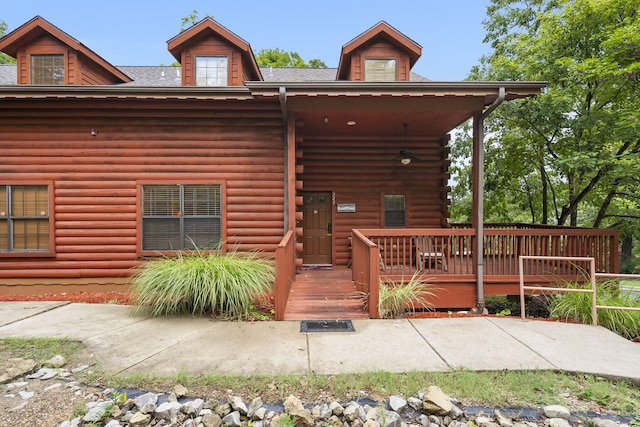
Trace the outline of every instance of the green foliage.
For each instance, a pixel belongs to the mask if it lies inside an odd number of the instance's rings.
[[[260,67],[287,68],[327,68],[326,64],[319,59],[311,59],[308,63],[303,60],[297,52],[290,52],[282,51],[278,48],[273,49],[262,49],[257,52],[255,56],[257,62]]]
[[[274,278],[274,266],[272,261],[259,256],[256,252],[242,253],[234,251],[226,253],[219,251],[206,252],[198,250],[188,254],[179,253],[173,257],[165,257],[147,262],[141,265],[134,275],[132,294],[140,309],[147,308],[152,316],[177,314],[201,315],[209,312],[223,317],[242,318],[249,313],[256,299],[271,290]]]
[[[631,236],[638,240],[640,213],[640,86],[640,13],[640,0],[534,0],[523,2],[516,0],[492,0],[487,10],[485,42],[490,43],[493,49],[469,75],[472,80],[533,80],[549,82],[547,90],[534,98],[505,103],[486,120],[486,150],[485,221],[490,222],[528,222],[618,228],[622,237]],[[463,201],[465,211],[452,209],[452,218],[464,221],[470,216],[468,166],[462,159],[468,159],[471,130],[467,126],[452,151],[458,170],[454,170],[462,188],[453,190],[454,201]]]
[[[381,318],[396,318],[402,315],[407,309],[413,310],[417,307],[431,307],[430,298],[435,296],[434,287],[426,282],[424,279],[417,271],[406,284],[403,280],[399,282],[390,281],[386,282],[381,280],[379,286],[379,301],[378,310]]]
[[[274,425],[274,427],[295,427],[297,422],[296,419],[289,414],[287,413],[283,413]]]
[[[15,59],[1,52],[0,53],[0,64],[12,64],[17,63]],[[8,26],[5,21],[1,20],[0,21],[0,38],[4,36],[7,32],[8,28]]]
[[[194,25],[200,21],[201,19],[198,15],[198,11],[194,9],[191,14],[181,18],[181,26],[179,32],[182,33],[188,28]],[[211,15],[205,15],[205,18],[209,18],[213,19],[215,18]]]
[[[551,317],[569,319],[590,325],[593,321],[592,312],[592,294],[584,292],[568,292],[553,298],[551,304]],[[638,337],[640,333],[640,311],[608,309],[597,309],[598,325],[602,326],[629,340]],[[617,282],[610,281],[598,284],[596,291],[596,305],[640,308],[640,299],[620,292]],[[590,284],[575,282],[566,284],[568,289],[583,289],[590,288]]]

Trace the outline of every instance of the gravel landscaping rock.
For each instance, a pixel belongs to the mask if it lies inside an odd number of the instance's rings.
[[[296,427],[550,427],[584,426],[609,427],[631,427],[632,419],[608,415],[574,413],[564,406],[551,405],[540,408],[494,408],[463,407],[437,386],[429,385],[417,396],[390,395],[384,403],[364,398],[345,402],[304,402],[296,396],[289,396],[284,402],[265,404],[259,395],[245,401],[240,396],[229,394],[227,400],[208,400],[197,397],[189,397],[187,387],[177,386],[165,393],[138,392],[126,399],[121,398],[127,390],[104,390],[81,384],[74,380],[72,372],[76,367],[44,368],[33,372],[35,365],[16,360],[16,366],[31,366],[31,370],[22,371],[22,376],[4,382],[0,399],[0,427],[31,426],[71,427],[75,426],[142,427],[156,426],[221,427],[289,427],[284,421],[285,414],[296,422]]]

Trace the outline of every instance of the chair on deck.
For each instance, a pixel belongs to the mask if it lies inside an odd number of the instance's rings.
[[[416,250],[417,269],[421,270],[426,267],[431,268],[435,268],[439,262],[442,266],[443,271],[448,271],[448,250],[444,242],[445,238],[443,237],[438,238],[433,236],[414,236],[413,238]]]

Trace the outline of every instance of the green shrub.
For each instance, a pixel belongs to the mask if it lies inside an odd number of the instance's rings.
[[[552,298],[550,313],[552,317],[568,319],[591,325],[593,320],[592,315],[592,293],[569,292]],[[640,332],[640,311],[605,309],[597,309],[598,324],[628,339],[636,338]],[[596,290],[596,305],[628,307],[640,307],[640,299],[629,294],[622,294],[614,280],[608,282],[598,283]],[[575,289],[581,289],[590,288],[591,284],[569,283],[565,287]]]
[[[235,251],[224,253],[217,251],[210,252],[197,251],[187,254],[178,254],[173,257],[165,257],[147,262],[141,265],[134,275],[132,293],[139,309],[148,309],[151,316],[178,314],[201,315],[207,313],[225,317],[241,318],[247,315],[254,306],[254,301],[271,290],[274,279],[274,266],[272,261],[261,257],[256,252],[240,253]]]
[[[435,288],[430,284],[426,283],[424,279],[416,272],[408,282],[401,281],[399,282],[380,280],[379,289],[379,299],[378,310],[381,318],[396,318],[403,314],[408,309],[413,311],[417,307],[423,307],[428,308],[433,306],[429,299],[435,296],[434,292]]]

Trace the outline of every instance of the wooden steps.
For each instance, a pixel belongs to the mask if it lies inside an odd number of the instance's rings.
[[[368,314],[364,307],[364,301],[363,296],[359,294],[351,279],[351,269],[338,267],[330,270],[304,270],[297,274],[296,279],[292,286],[284,316],[284,320],[326,320],[349,319],[369,319]]]

